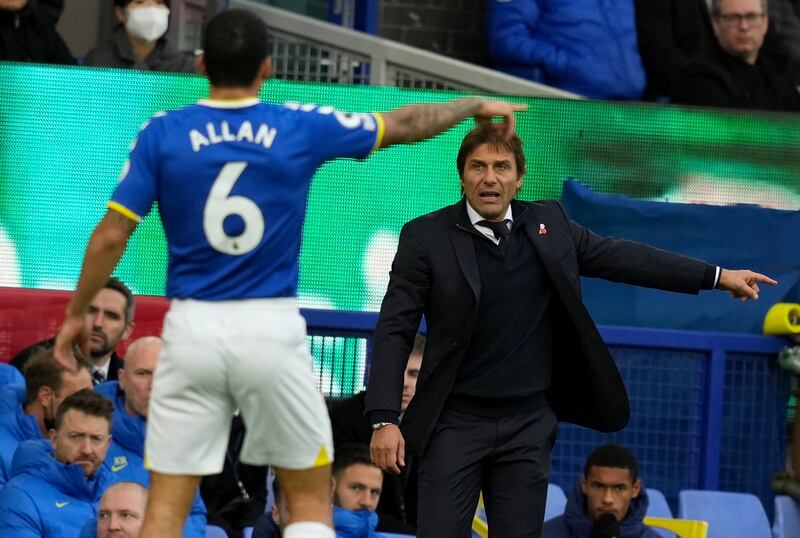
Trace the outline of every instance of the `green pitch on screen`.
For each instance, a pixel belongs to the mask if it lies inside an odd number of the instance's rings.
[[[72,290],[77,280],[84,248],[93,227],[103,215],[131,142],[144,122],[157,111],[183,106],[207,95],[207,82],[198,76],[69,67],[47,67],[0,63],[0,285]],[[530,107],[518,117],[518,131],[524,141],[529,164],[521,199],[559,198],[563,181],[572,176],[603,193],[620,193],[646,199],[719,203],[760,203],[776,207],[797,208],[800,204],[800,123],[796,116],[762,115],[627,103],[511,98]],[[307,307],[353,310],[377,310],[388,279],[388,272],[401,225],[411,218],[457,200],[461,194],[454,160],[461,139],[472,123],[467,122],[429,142],[379,151],[365,161],[341,160],[326,164],[316,175],[310,196],[301,257],[300,300]],[[261,97],[270,102],[298,101],[328,104],[349,112],[387,110],[412,102],[449,100],[462,94],[381,87],[350,86],[269,81]],[[136,230],[116,274],[140,294],[164,294],[166,249],[156,210]]]

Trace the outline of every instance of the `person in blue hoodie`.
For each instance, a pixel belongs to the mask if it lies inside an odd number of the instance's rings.
[[[69,373],[53,359],[52,349],[46,349],[32,359],[26,368],[24,385],[13,384],[0,387],[0,487],[11,478],[12,459],[19,444],[26,440],[46,439],[49,431],[53,427],[58,407],[64,399],[80,390],[93,387],[87,364],[83,364],[76,373]]]
[[[638,463],[632,452],[618,444],[609,444],[598,447],[590,454],[585,464],[583,475],[569,495],[564,514],[548,521],[543,526],[541,538],[661,538],[657,532],[643,523],[648,506],[646,490],[638,476]]]
[[[57,538],[78,536],[85,522],[96,516],[97,505],[111,478],[102,465],[111,442],[110,427],[113,406],[108,400],[90,389],[84,389],[66,398],[58,409],[55,421],[55,429],[50,431],[50,440],[31,440],[21,443],[13,459],[11,480],[0,491],[0,536],[20,538]]]
[[[635,100],[641,97],[645,88],[646,79],[638,49],[633,0],[489,0],[487,4],[488,36],[493,67],[504,72],[595,99],[616,99]]]
[[[144,465],[144,452],[147,414],[154,373],[157,361],[162,345],[161,339],[153,335],[136,339],[127,349],[123,367],[118,371],[119,381],[112,381],[96,385],[94,389],[113,402],[114,408],[111,430],[112,440],[104,465],[108,472],[117,480],[132,481],[149,487],[149,474]],[[198,492],[194,500],[189,517],[184,525],[183,538],[204,538],[206,530],[206,508]]]

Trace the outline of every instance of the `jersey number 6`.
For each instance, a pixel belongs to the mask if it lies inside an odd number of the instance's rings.
[[[247,166],[247,162],[228,162],[222,169],[213,184],[204,208],[203,229],[209,244],[216,250],[229,255],[244,255],[258,246],[264,234],[264,221],[262,213],[258,206],[250,199],[242,196],[230,196],[231,190]],[[236,236],[227,235],[223,226],[224,220],[230,215],[237,215],[244,221],[244,228],[241,234]]]

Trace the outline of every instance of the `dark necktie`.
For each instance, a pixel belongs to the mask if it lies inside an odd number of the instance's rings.
[[[510,234],[510,230],[507,224],[508,220],[504,220],[499,222],[494,222],[485,220],[481,220],[476,223],[478,225],[489,228],[493,231],[495,238],[499,241],[498,245],[500,249],[504,254],[508,243],[508,238]]]
[[[105,382],[105,376],[103,372],[99,370],[92,373],[93,383],[95,385]]]

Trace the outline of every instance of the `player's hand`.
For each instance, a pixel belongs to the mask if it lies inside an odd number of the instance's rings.
[[[405,442],[401,432],[397,425],[392,424],[383,427],[373,432],[370,447],[370,454],[373,463],[384,471],[399,475],[401,471],[405,466]]]
[[[83,317],[68,317],[65,321],[56,337],[54,347],[54,359],[69,372],[77,372],[78,368],[78,361],[75,354],[75,347],[77,347],[84,356],[88,356],[90,343],[88,328]]]
[[[752,299],[757,301],[759,290],[759,282],[773,286],[778,282],[765,275],[748,270],[737,270],[721,269],[721,271],[717,288],[731,292],[732,298],[744,301]]]
[[[474,116],[476,123],[484,127],[491,127],[500,132],[505,139],[510,139],[515,131],[515,112],[519,111],[523,111],[527,109],[527,105],[490,100],[481,100],[479,110]],[[503,118],[503,122],[493,123],[492,118],[498,116]]]

